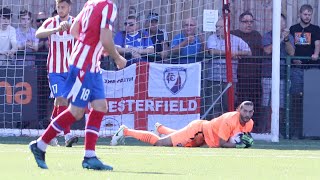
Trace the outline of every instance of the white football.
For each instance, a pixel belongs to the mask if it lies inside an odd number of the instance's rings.
[[[238,133],[233,136],[229,138],[228,142],[236,144],[237,143],[241,142],[241,138],[244,133],[242,132],[240,132]]]

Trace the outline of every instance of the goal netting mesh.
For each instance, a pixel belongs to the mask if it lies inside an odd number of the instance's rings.
[[[204,119],[210,119],[220,115],[228,110],[227,93],[215,103],[214,109],[208,109],[227,85],[227,78],[224,43],[217,34],[216,28],[222,29],[216,23],[222,12],[224,1],[220,0],[183,1],[177,0],[162,0],[158,1],[144,0],[115,0],[118,7],[118,16],[114,25],[115,35],[119,32],[126,38],[128,29],[131,25],[127,22],[129,14],[136,17],[136,30],[145,36],[144,32],[151,33],[147,28],[157,22],[157,27],[164,32],[164,47],[156,53],[146,53],[140,57],[147,57],[149,64],[139,63],[135,66],[134,76],[130,77],[126,76],[125,72],[115,73],[115,65],[107,58],[102,59],[102,65],[109,77],[114,76],[112,80],[105,79],[106,87],[113,93],[109,93],[109,114],[114,117],[104,119],[101,136],[110,136],[128,118],[133,118],[131,124],[134,128],[152,130],[152,124],[161,117],[164,123],[172,123],[175,127],[179,127],[179,121],[187,118],[199,118],[208,111],[208,116]],[[5,136],[39,136],[49,123],[53,100],[49,98],[49,90],[46,77],[46,52],[31,52],[20,50],[14,58],[0,59],[11,63],[1,66],[0,73],[0,135]],[[262,60],[270,58],[263,57],[263,50],[261,46],[261,40],[248,37],[240,43],[231,36],[231,49],[237,51],[248,46],[252,56],[244,58],[233,58],[231,64],[233,72],[231,76],[234,92],[234,107],[238,106],[243,100],[252,100],[255,105],[255,114],[253,118],[255,122],[254,132],[262,139],[271,140],[269,136],[263,136],[272,133],[271,122],[271,91],[264,97],[262,83],[262,67],[271,69],[271,65],[264,65]],[[272,4],[261,1],[251,4],[244,1],[230,1],[230,28],[235,34],[241,23],[252,23],[252,28],[261,35],[271,30],[272,26]],[[42,11],[49,17],[55,8],[55,1],[11,0],[2,0],[2,7],[9,7],[12,11],[11,25],[16,28],[22,25],[18,18],[20,10],[26,10],[32,13],[33,27],[36,28],[37,14]],[[167,82],[164,87],[171,90],[171,95],[164,97],[147,92],[134,92],[133,96],[119,96],[125,94],[126,82],[134,81],[140,83],[131,85],[136,91],[147,91],[151,88],[150,84],[144,85],[145,76],[153,81],[160,79]],[[185,69],[200,69],[193,74],[188,74],[188,78],[199,77],[199,85],[190,83],[183,84]],[[86,0],[73,1],[71,15],[75,16],[79,12]],[[239,22],[239,15],[246,11],[252,12],[254,18],[252,22]],[[72,126],[72,133],[83,137],[84,122],[80,122]],[[182,88],[175,89],[177,84],[184,85],[183,88],[196,90],[195,95],[180,96],[179,92],[184,92]],[[141,107],[146,115],[142,117],[137,112]],[[170,82],[172,77],[179,77],[179,81]],[[128,110],[130,103],[134,103],[135,109]],[[158,36],[156,36],[156,46],[161,44]],[[139,101],[131,101],[134,96],[140,97]],[[158,77],[153,75],[159,71],[163,74]],[[121,93],[109,89],[118,89]],[[268,100],[267,104],[262,104],[264,100]],[[145,98],[141,105],[140,98]],[[197,64],[197,67],[192,67],[191,64]],[[189,112],[195,116],[187,116]],[[188,36],[194,36],[188,40]],[[140,121],[139,118],[147,118]],[[148,114],[153,114],[152,118]]]

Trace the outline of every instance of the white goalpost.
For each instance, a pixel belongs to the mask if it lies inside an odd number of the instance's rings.
[[[272,78],[271,108],[272,110],[271,119],[271,133],[269,134],[259,134],[253,133],[253,137],[254,139],[263,140],[274,142],[279,142],[279,119],[280,97],[280,32],[281,10],[281,1],[275,0],[273,0],[273,4],[272,31],[273,31],[272,36]]]

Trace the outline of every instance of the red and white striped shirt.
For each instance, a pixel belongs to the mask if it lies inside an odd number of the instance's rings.
[[[68,72],[69,67],[69,60],[75,40],[74,41],[74,37],[70,34],[70,30],[66,31],[60,32],[57,32],[53,34],[48,37],[49,41],[49,49],[47,61],[47,67],[48,73],[63,73]],[[57,28],[59,25],[61,21],[58,15],[47,19],[44,23],[44,28],[47,29]],[[69,15],[68,23],[73,23],[74,19],[74,17],[70,16]]]
[[[93,0],[87,2],[82,10],[78,15],[75,20],[79,22],[80,29],[79,30],[79,37],[73,49],[71,56],[70,65],[75,65],[76,67],[85,71],[90,70],[90,72],[98,72],[100,69],[100,60],[103,48],[103,47],[100,41],[100,28],[106,28],[112,31],[114,21],[116,17],[117,13],[117,8],[115,4],[109,0]]]

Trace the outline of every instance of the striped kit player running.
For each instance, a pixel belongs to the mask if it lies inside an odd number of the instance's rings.
[[[70,98],[70,104],[67,110],[54,119],[45,132],[38,140],[30,143],[30,148],[39,167],[44,169],[48,168],[45,161],[45,153],[48,143],[59,133],[76,121],[82,119],[87,105],[90,101],[91,107],[85,129],[85,151],[82,163],[83,168],[99,170],[113,170],[113,167],[102,163],[97,157],[95,151],[96,141],[97,143],[101,122],[103,117],[107,111],[106,103],[101,72],[99,67],[100,63],[99,61],[102,54],[108,53],[115,62],[120,70],[126,65],[126,60],[116,51],[112,35],[113,23],[116,17],[117,11],[116,5],[111,0],[89,0],[84,6],[82,10],[77,16],[71,27],[71,33],[77,40],[75,45],[71,54],[70,68],[66,84],[66,94],[63,96]]]

